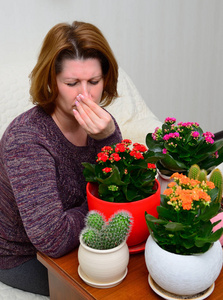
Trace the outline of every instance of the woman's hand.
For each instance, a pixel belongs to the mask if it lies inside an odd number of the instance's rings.
[[[82,128],[86,131],[89,136],[93,138],[98,140],[103,139],[111,135],[115,130],[115,125],[113,120],[109,113],[107,112],[103,109],[97,104],[89,98],[82,95],[78,95],[76,98],[77,100],[75,104],[76,104],[76,109],[73,110],[75,118]]]

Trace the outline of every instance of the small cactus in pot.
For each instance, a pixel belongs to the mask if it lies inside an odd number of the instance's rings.
[[[221,171],[217,168],[213,170],[210,175],[210,181],[212,181],[214,183],[215,187],[218,187],[218,193],[217,200],[220,204],[222,201],[222,191],[223,183],[223,179]]]
[[[126,240],[130,232],[132,224],[132,218],[129,212],[125,211],[120,211],[116,213],[110,218],[108,222],[106,222],[105,218],[100,212],[96,211],[90,211],[86,217],[85,221],[86,225],[84,229],[81,232],[81,236],[84,243],[89,247],[96,249],[104,250],[113,248],[119,245]]]
[[[217,168],[213,170],[212,171],[209,176],[209,181],[213,182],[216,188],[217,186],[218,190],[218,195],[216,199],[217,202],[221,203],[222,201],[222,195],[223,181],[223,177],[221,171]],[[207,178],[207,171],[203,169],[199,169],[201,168],[196,164],[195,164],[191,166],[188,173],[188,177],[192,179],[199,180],[200,182],[205,181],[205,183],[208,179]]]

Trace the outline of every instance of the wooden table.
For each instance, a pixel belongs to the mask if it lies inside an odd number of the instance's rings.
[[[78,252],[76,248],[74,251],[60,258],[54,259],[40,253],[36,254],[38,259],[48,270],[49,277],[50,295],[50,300],[74,300],[85,299],[122,300],[129,299],[139,300],[141,299],[158,300],[163,299],[155,293],[150,287],[148,283],[148,272],[145,264],[144,253],[132,254],[130,255],[130,259],[128,267],[128,273],[125,279],[120,284],[115,287],[104,289],[94,288],[86,284],[79,276],[77,271],[78,267],[78,260],[77,256]],[[206,299],[211,300],[223,300],[223,269],[215,284],[215,288],[212,294]]]

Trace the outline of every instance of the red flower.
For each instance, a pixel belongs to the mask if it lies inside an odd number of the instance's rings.
[[[106,167],[103,169],[101,170],[105,173],[108,173],[112,171],[112,168]]]
[[[101,149],[103,153],[104,152],[107,152],[112,151],[112,147],[110,146],[105,146]]]
[[[151,163],[148,163],[147,165],[148,169],[156,169],[156,165]]]
[[[118,155],[120,154],[115,153],[111,154],[110,158],[108,159],[112,161],[117,161],[121,160],[121,157]]]
[[[117,144],[115,148],[115,152],[125,152],[127,148],[126,145],[127,144],[120,143],[118,144]]]
[[[142,152],[146,152],[147,150],[146,146],[142,145],[144,144],[134,143],[133,146],[134,147],[133,150]]]
[[[140,152],[133,150],[130,152],[130,155],[134,157],[136,159],[144,159],[144,157]]]
[[[128,145],[131,145],[132,143],[133,142],[129,139],[125,139],[121,141],[123,142],[121,143],[124,143]]]
[[[97,158],[97,162],[104,161],[102,162],[106,162],[108,159],[108,155],[102,152],[101,152],[97,154],[98,160]]]
[[[136,151],[132,150],[130,153],[131,156],[135,156]]]

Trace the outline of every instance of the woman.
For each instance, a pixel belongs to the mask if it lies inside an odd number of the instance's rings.
[[[117,95],[117,88],[118,66],[110,47],[99,29],[89,23],[75,22],[71,25],[65,24],[58,24],[51,29],[46,36],[39,55],[37,63],[31,74],[31,84],[30,93],[35,107],[17,117],[6,130],[2,138],[0,148],[0,281],[11,286],[27,291],[44,295],[48,295],[47,270],[36,260],[36,252],[40,251],[52,257],[60,257],[79,245],[79,234],[84,225],[84,218],[88,210],[85,191],[86,183],[83,176],[81,162],[86,161],[93,163],[97,154],[103,146],[121,141],[121,134],[117,124],[113,117],[100,106],[107,106]]]

